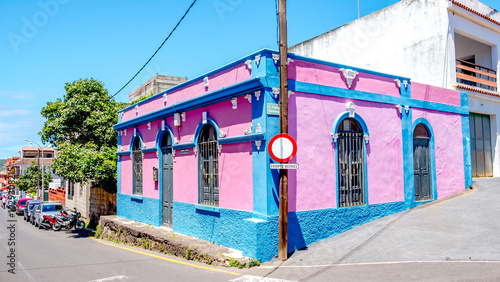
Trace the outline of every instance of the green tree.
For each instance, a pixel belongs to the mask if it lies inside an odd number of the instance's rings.
[[[117,123],[117,111],[123,106],[111,98],[101,82],[94,79],[81,79],[65,85],[66,93],[62,99],[58,99],[54,102],[48,102],[41,112],[42,116],[47,119],[40,134],[42,141],[50,143],[59,151],[52,167],[55,173],[71,181],[91,183],[92,187],[100,187],[112,193],[116,192],[116,153],[117,135],[112,126]]]
[[[41,176],[42,171],[39,171],[39,167],[37,163],[33,161],[32,165],[23,171],[23,172],[19,177],[16,184],[20,190],[25,191],[29,193],[33,193],[37,190],[38,184],[41,187],[47,187],[52,180],[52,176],[49,170],[44,165],[43,186],[42,185],[42,174]]]

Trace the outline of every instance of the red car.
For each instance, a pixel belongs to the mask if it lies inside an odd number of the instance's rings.
[[[28,198],[22,198],[17,201],[16,209],[16,213],[17,215],[21,215],[24,214],[25,205],[27,201],[32,200],[34,199]]]

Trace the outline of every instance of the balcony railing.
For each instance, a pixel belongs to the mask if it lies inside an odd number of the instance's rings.
[[[477,87],[493,91],[497,91],[497,75],[495,70],[491,69],[481,66],[465,61],[456,59],[456,72],[457,82],[463,84]]]

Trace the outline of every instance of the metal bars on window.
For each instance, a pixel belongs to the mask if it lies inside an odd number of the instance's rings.
[[[365,198],[363,170],[364,163],[363,159],[364,155],[363,148],[363,133],[358,133],[340,132],[337,142],[338,154],[338,167],[339,189],[338,191],[339,207],[345,207],[356,206],[365,204]]]
[[[134,141],[133,154],[133,193],[136,194],[142,194],[142,161],[143,157],[142,156],[141,143],[139,138],[135,138],[137,139]]]
[[[200,184],[199,194],[200,204],[214,206],[219,206],[219,183],[218,160],[218,146],[213,127],[210,127],[203,131],[201,138],[201,140],[198,145],[199,155],[199,186]]]

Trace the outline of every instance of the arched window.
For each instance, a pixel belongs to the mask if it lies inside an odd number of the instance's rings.
[[[133,194],[143,195],[142,194],[142,146],[140,138],[136,137],[134,141],[133,146]]]
[[[199,203],[204,205],[219,206],[219,188],[218,184],[219,180],[218,171],[218,159],[217,136],[215,128],[209,124],[203,127],[198,140],[199,162]]]
[[[359,123],[355,119],[349,118],[345,118],[338,126],[337,154],[338,172],[338,184],[339,182],[338,193],[339,207],[346,207],[364,205],[365,201],[364,165],[364,158],[363,131]]]

